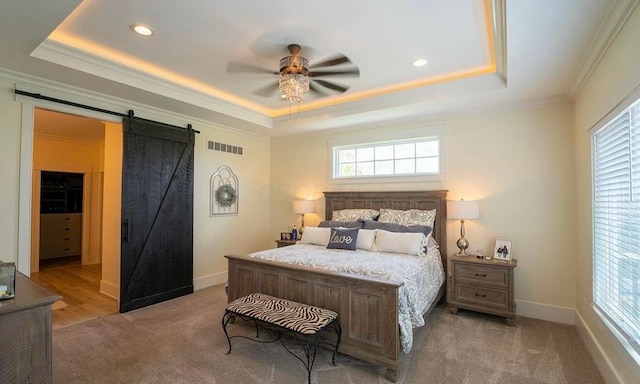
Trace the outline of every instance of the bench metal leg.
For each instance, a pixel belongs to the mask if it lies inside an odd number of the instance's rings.
[[[264,343],[274,342],[279,340],[286,351],[302,362],[307,371],[308,384],[311,384],[311,373],[317,353],[318,339],[318,333],[311,335],[302,335],[293,331],[289,331],[278,329],[272,329],[276,337],[272,340],[262,340],[258,339],[259,335],[259,321],[251,318],[236,314],[230,311],[225,311],[222,320],[222,327],[228,342],[229,348],[226,354],[230,354],[232,349],[231,339],[237,337]],[[244,320],[254,320],[256,327],[256,339],[240,335],[229,336],[227,325],[235,320],[237,315]],[[289,333],[299,335],[293,339],[299,341],[304,340],[301,344],[304,352],[304,359],[299,356],[287,347],[284,340],[283,335]],[[341,326],[336,319],[326,326],[326,330],[333,330],[337,336],[335,346],[329,345],[334,347],[332,358],[332,364],[336,367],[335,357],[339,347],[341,338]],[[264,328],[268,331],[272,328]]]
[[[229,349],[226,354],[230,354],[232,349],[231,339],[236,338],[242,338],[262,343],[269,343],[277,341],[281,338],[281,332],[275,332],[275,338],[272,340],[259,340],[259,321],[239,315],[230,311],[225,311],[222,320],[222,324],[223,330],[228,341]],[[249,337],[241,335],[237,335],[229,336],[227,329],[227,325],[235,320],[236,316],[237,316],[244,320],[253,320],[256,326],[256,337],[254,338]]]
[[[336,366],[335,359],[336,354],[338,350],[341,338],[341,327],[337,320],[334,320],[333,322],[328,325],[328,327],[329,327],[335,331],[337,336],[337,339],[335,347],[332,358],[332,363],[335,367]]]
[[[229,348],[226,354],[230,354],[232,348],[230,338],[226,327],[230,320],[234,319],[235,315],[233,313],[229,312],[225,312],[222,319],[222,326],[226,337],[228,342]]]
[[[308,336],[304,336],[304,343],[302,343],[302,346],[306,360],[306,361],[289,349],[285,343],[283,338],[280,339],[282,345],[287,352],[288,352],[302,363],[306,369],[308,373],[308,384],[312,383],[311,382],[311,373],[317,352],[317,334]]]

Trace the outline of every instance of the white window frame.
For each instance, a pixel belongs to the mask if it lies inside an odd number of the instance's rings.
[[[336,184],[374,183],[431,182],[444,181],[446,177],[446,163],[447,144],[446,135],[447,127],[443,124],[433,125],[377,132],[340,137],[328,140],[330,169],[329,182]],[[349,177],[337,177],[338,168],[337,157],[338,150],[348,148],[365,148],[383,145],[391,145],[420,142],[423,141],[437,141],[439,148],[439,171],[435,173],[424,173],[381,175],[373,175]]]
[[[640,186],[640,177],[633,174],[631,167],[640,163],[640,142],[636,137],[635,142],[631,133],[640,134],[640,95],[633,91],[631,99],[619,105],[591,135],[592,179],[592,217],[593,291],[593,309],[611,333],[637,363],[640,364],[640,331],[637,324],[629,319],[628,304],[613,305],[625,301],[628,285],[620,275],[627,273],[640,273],[640,249],[632,244],[624,244],[640,234],[640,209],[637,204],[640,199],[640,195],[637,191]],[[628,144],[628,154],[623,150],[614,150],[608,159],[620,159],[619,163],[626,167],[616,169],[628,171],[629,175],[623,174],[622,181],[611,181],[613,173],[608,162],[600,167],[597,157],[598,145],[598,135],[602,135],[618,126],[621,142]],[[621,255],[632,253],[631,260],[632,264],[620,264]],[[640,298],[634,297],[638,293],[631,290],[631,309]],[[629,127],[626,134],[621,122],[624,115],[628,115],[629,119],[625,124]],[[628,199],[620,200],[618,193],[627,191],[629,195]],[[622,234],[623,227],[636,235]],[[601,175],[603,182],[598,182],[597,175]],[[606,194],[600,191],[608,187]],[[611,188],[615,188],[615,193],[611,192]],[[629,111],[635,109],[634,115]],[[602,148],[605,142],[602,137]],[[614,208],[614,204],[622,205]]]

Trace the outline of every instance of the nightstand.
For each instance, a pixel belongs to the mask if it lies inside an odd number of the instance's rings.
[[[275,240],[278,248],[292,245],[296,244],[298,240]]]
[[[447,257],[447,300],[452,314],[456,315],[459,308],[481,312],[505,317],[507,325],[513,326],[515,319],[514,278],[514,270],[517,266],[517,260],[512,260],[508,262],[503,261],[479,259],[474,255],[464,256],[453,255]]]

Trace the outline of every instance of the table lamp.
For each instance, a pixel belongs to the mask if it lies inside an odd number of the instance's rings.
[[[477,219],[479,216],[479,205],[477,201],[467,201],[462,200],[458,201],[447,201],[447,219],[460,219],[461,223],[460,235],[460,239],[458,239],[457,244],[459,251],[456,255],[467,255],[466,250],[470,244],[465,237],[464,221],[467,219]]]
[[[301,220],[301,224],[299,232],[302,236],[304,229],[304,213],[310,213],[314,212],[314,202],[311,200],[297,200],[293,202],[293,209],[294,213],[302,214]]]

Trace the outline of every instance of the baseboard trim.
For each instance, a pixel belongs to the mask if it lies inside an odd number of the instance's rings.
[[[116,285],[104,280],[100,280],[100,293],[102,293],[115,299],[119,301],[119,295],[120,291],[119,286]]]
[[[615,384],[622,384],[623,382],[616,372],[611,361],[604,352],[600,344],[596,339],[593,333],[579,313],[576,313],[576,327],[582,339],[585,343],[590,353],[603,376],[604,376],[606,383]]]
[[[516,315],[521,316],[573,325],[575,325],[581,338],[584,342],[600,371],[608,384],[622,384],[630,381],[627,376],[621,376],[610,358],[605,352],[593,331],[587,324],[581,314],[573,308],[562,307],[531,302],[525,301],[516,301]],[[633,367],[631,367],[631,373],[640,379]],[[639,383],[640,381],[632,381]],[[629,363],[625,361],[628,366]]]
[[[526,301],[516,301],[516,315],[526,317],[574,325],[576,321],[576,312],[574,308],[562,307],[538,303]]]
[[[221,272],[193,279],[193,283],[194,291],[206,288],[212,286],[225,283],[227,280],[227,271]],[[119,299],[119,286],[113,284],[104,280],[100,280],[100,292],[117,300]]]
[[[221,284],[226,282],[228,278],[227,279],[228,273],[225,271],[197,278],[194,279],[193,283],[195,291],[216,285]]]

